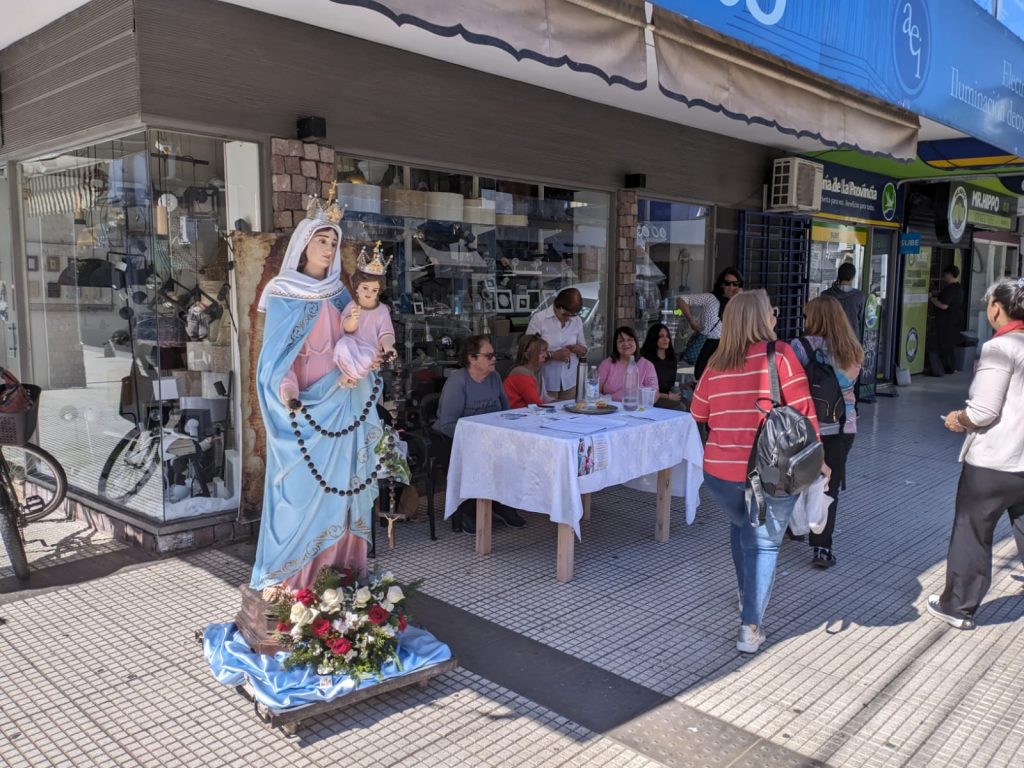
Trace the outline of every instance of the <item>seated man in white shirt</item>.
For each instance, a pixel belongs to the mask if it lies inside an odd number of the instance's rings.
[[[543,382],[549,398],[556,400],[576,400],[576,381],[579,359],[585,358],[588,349],[584,334],[582,321],[578,316],[583,306],[583,300],[578,288],[566,288],[559,293],[550,307],[538,312],[531,317],[526,334],[539,334],[548,344],[548,358],[542,369]]]

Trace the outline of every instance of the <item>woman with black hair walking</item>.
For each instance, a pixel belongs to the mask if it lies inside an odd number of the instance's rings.
[[[711,357],[717,349],[721,338],[723,313],[729,300],[743,290],[743,277],[736,269],[730,267],[725,269],[719,274],[711,293],[688,294],[677,298],[677,307],[682,313],[686,321],[694,332],[704,335],[705,339],[694,365],[694,376],[696,380],[700,379]]]

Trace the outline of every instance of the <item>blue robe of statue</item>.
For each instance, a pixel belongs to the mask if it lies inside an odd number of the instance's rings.
[[[375,371],[351,388],[339,385],[340,370],[333,370],[301,392],[299,398],[315,422],[331,433],[349,429],[345,436],[332,438],[318,433],[302,414],[296,411],[297,432],[288,409],[280,400],[280,385],[314,325],[320,311],[321,301],[270,295],[265,300],[266,319],[263,344],[257,368],[258,396],[266,427],[266,463],[264,503],[256,556],[250,586],[258,590],[280,583],[342,537],[349,530],[363,539],[370,540],[373,506],[378,492],[376,482],[369,477],[378,466],[377,446],[384,436],[372,388],[381,378]],[[302,439],[311,460],[330,486],[354,490],[365,481],[366,487],[351,496],[325,492],[313,475],[301,453],[297,439]],[[328,298],[340,310],[351,300],[347,289]],[[367,408],[365,421],[357,422]]]

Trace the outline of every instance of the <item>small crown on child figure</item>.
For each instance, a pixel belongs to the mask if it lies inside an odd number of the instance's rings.
[[[357,262],[357,269],[362,272],[373,275],[383,276],[392,260],[394,256],[384,259],[383,250],[381,246],[381,241],[377,241],[372,253],[372,259],[367,253],[366,247],[364,245],[359,254]]]
[[[331,184],[326,201],[321,201],[319,197],[314,195],[310,196],[306,208],[307,218],[329,224],[338,224],[344,216],[346,206],[340,206],[336,198],[337,181]]]

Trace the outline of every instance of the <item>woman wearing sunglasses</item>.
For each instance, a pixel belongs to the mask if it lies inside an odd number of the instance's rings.
[[[705,338],[694,365],[694,376],[698,381],[705,370],[708,361],[718,348],[722,330],[722,317],[728,300],[743,291],[743,277],[736,269],[730,267],[725,269],[719,274],[711,293],[692,294],[681,296],[677,299],[677,307],[682,313],[689,326],[695,333],[702,334]]]

